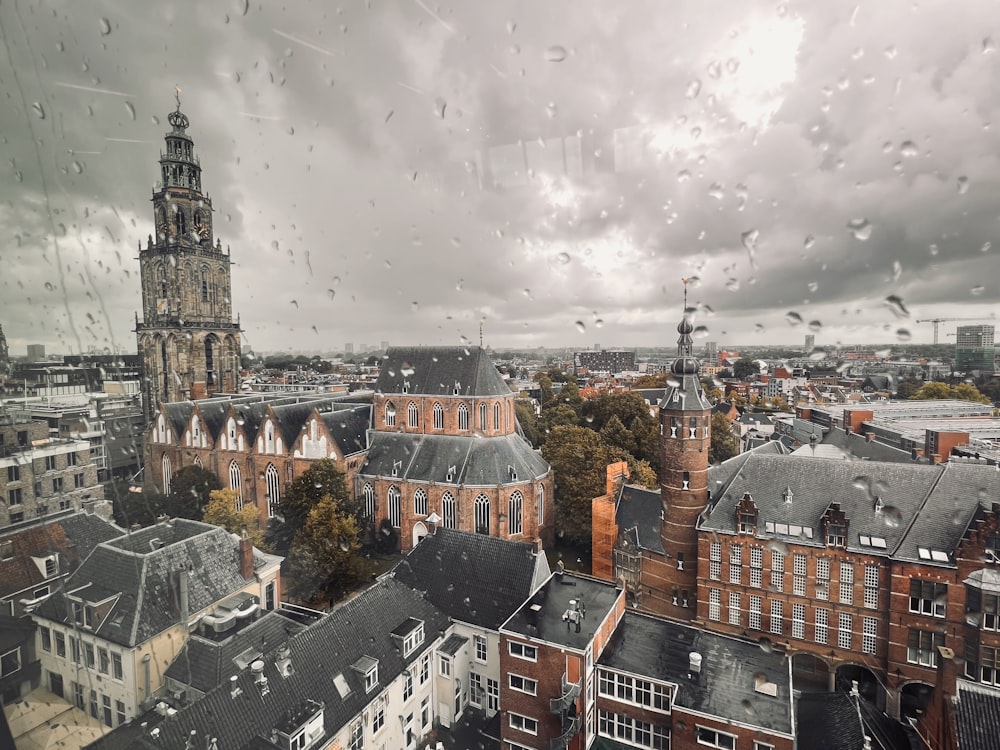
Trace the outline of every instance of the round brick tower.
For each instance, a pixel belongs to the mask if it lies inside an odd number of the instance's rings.
[[[667,601],[666,614],[679,618],[694,619],[697,611],[697,576],[698,558],[697,522],[708,501],[707,485],[709,462],[711,406],[703,391],[699,376],[700,363],[693,355],[692,332],[694,328],[689,312],[686,308],[684,317],[678,326],[678,355],[672,364],[666,392],[659,406],[661,461],[660,485],[663,516],[661,539],[667,558],[663,576],[665,591],[661,592]]]

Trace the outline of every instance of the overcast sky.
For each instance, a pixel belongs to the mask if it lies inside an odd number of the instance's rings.
[[[215,232],[233,256],[233,302],[253,350],[341,350],[345,344],[456,344],[483,339],[496,347],[674,346],[684,278],[691,278],[690,302],[699,304],[699,334],[720,344],[800,343],[813,325],[818,345],[931,341],[932,327],[916,318],[996,316],[1000,254],[1000,2],[917,2],[620,2],[565,0],[436,4],[428,0],[345,0],[340,10],[330,3],[42,3],[6,0],[0,4],[0,320],[14,355],[34,341],[57,351],[135,347],[134,314],[140,307],[137,246],[153,230],[150,197],[177,84],[216,213]]]

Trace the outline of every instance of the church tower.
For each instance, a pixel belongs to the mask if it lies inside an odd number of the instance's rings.
[[[679,335],[677,357],[672,364],[664,397],[659,406],[661,459],[660,486],[663,520],[661,527],[661,542],[667,558],[662,577],[662,590],[653,594],[665,598],[656,609],[676,618],[694,619],[697,612],[698,541],[696,523],[708,501],[708,472],[709,464],[711,405],[704,393],[699,377],[700,363],[693,355],[692,333],[694,329],[686,303],[685,287],[685,314],[677,328]]]
[[[201,166],[188,132],[189,120],[180,110],[179,94],[176,109],[167,116],[172,129],[165,134],[165,151],[160,154],[160,178],[152,193],[155,233],[139,251],[142,297],[142,320],[136,319],[136,333],[145,375],[145,402],[148,417],[157,403],[203,398],[218,392],[238,391],[241,346],[239,323],[232,320],[230,258],[213,234],[212,200],[202,191]]]

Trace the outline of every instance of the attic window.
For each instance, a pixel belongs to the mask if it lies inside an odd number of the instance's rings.
[[[366,693],[369,693],[377,687],[378,683],[378,660],[372,657],[365,655],[352,664],[352,668],[364,677]]]
[[[759,673],[754,676],[754,691],[766,695],[773,697],[777,697],[778,693],[778,687],[776,683],[770,681],[765,674]]]
[[[392,631],[392,638],[401,644],[402,654],[401,654],[404,659],[408,657],[424,642],[425,634],[423,621],[410,617]]]
[[[918,550],[918,555],[920,559],[946,563],[950,561],[948,554],[943,551],[919,547]]]
[[[333,678],[333,682],[338,693],[341,699],[345,699],[351,693],[351,689],[344,676],[343,673],[338,673]]]

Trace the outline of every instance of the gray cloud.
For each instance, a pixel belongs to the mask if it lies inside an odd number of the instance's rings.
[[[915,317],[992,315],[997,302],[997,119],[1000,9],[992,3],[850,6],[822,2],[758,3],[493,3],[446,7],[374,0],[342,9],[242,5],[66,6],[53,13],[25,3],[0,4],[3,50],[14,73],[0,80],[0,230],[0,319],[15,352],[36,340],[64,350],[135,346],[130,327],[140,306],[135,245],[152,232],[149,198],[174,85],[178,84],[217,213],[215,231],[232,251],[234,304],[254,349],[338,349],[346,342],[451,343],[477,339],[481,320],[493,345],[671,345],[684,276],[699,279],[691,295],[714,310],[699,320],[719,342],[797,342],[806,329],[785,323],[786,311],[820,324],[819,342],[890,342],[902,327],[929,341]],[[904,298],[912,316],[900,319],[882,301],[892,293]],[[872,226],[868,239],[854,237],[847,223],[864,218]],[[755,229],[752,258],[740,236]]]

